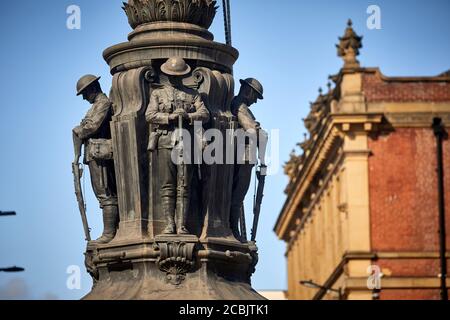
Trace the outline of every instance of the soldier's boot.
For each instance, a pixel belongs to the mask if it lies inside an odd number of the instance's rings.
[[[180,235],[186,235],[191,234],[187,228],[187,223],[189,208],[189,198],[184,197],[186,198],[178,198],[177,201],[177,210],[179,214],[179,219],[180,225],[178,228],[177,233]]]
[[[111,242],[114,238],[116,234],[118,221],[119,220],[118,207],[116,206],[107,206],[103,208],[103,218],[104,230],[102,236],[98,239],[91,242],[94,244],[105,244]]]
[[[164,197],[162,200],[162,207],[164,215],[166,219],[167,224],[165,229],[163,230],[162,234],[169,235],[175,234],[176,232],[176,227],[174,219],[175,207],[173,200],[168,197]]]
[[[241,213],[241,206],[233,206],[232,204],[230,215],[230,227],[233,235],[237,240],[241,241],[241,235],[239,229],[239,224]]]

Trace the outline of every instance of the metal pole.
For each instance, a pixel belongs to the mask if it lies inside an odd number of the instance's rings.
[[[223,0],[223,6],[224,20],[225,36],[226,40],[226,44],[230,46],[232,45],[231,34],[231,24],[230,5],[229,0]]]
[[[227,18],[228,24],[228,32],[229,46],[232,46],[232,36],[231,19],[231,15],[230,0],[226,0],[227,7],[227,11],[228,19]]]
[[[228,44],[228,21],[227,23],[228,16],[227,11],[226,0],[222,0],[223,13],[224,19],[224,23],[225,39],[227,46]]]
[[[341,288],[338,289],[328,288],[324,286],[320,285],[316,283],[311,280],[307,281],[305,280],[301,280],[303,281],[298,282],[302,285],[306,287],[314,289],[318,289],[325,292],[323,293],[326,294],[327,294],[331,292],[337,294],[339,300],[343,300],[343,294]]]
[[[441,292],[441,300],[448,300],[448,294],[446,282],[447,274],[446,244],[445,212],[444,178],[443,157],[443,152],[442,148],[443,140],[446,135],[445,129],[442,123],[442,118],[434,118],[432,127],[434,131],[436,137],[437,147],[437,163],[438,185],[438,198],[439,220],[439,234],[440,252],[441,286],[440,284]]]

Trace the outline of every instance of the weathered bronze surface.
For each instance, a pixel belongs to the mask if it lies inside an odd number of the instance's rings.
[[[178,149],[179,157],[182,161],[184,156],[183,135],[178,140],[176,135],[177,123],[180,134],[182,129],[187,129],[191,137],[189,145],[193,145],[195,136],[193,129],[194,121],[198,121],[203,124],[208,122],[210,114],[197,91],[184,86],[181,77],[189,73],[191,69],[182,58],[173,57],[161,66],[161,71],[169,76],[169,84],[154,90],[151,95],[150,103],[146,112],[146,118],[152,128],[149,139],[149,152],[156,152],[156,163],[158,176],[151,177],[160,181],[161,187],[160,191],[161,207],[167,224],[162,234],[177,234],[189,234],[187,223],[193,184],[194,164],[188,163],[173,163],[172,154],[174,149]],[[175,223],[175,212],[177,212],[178,221]]]
[[[77,169],[81,152],[81,145],[84,144],[84,163],[88,165],[91,178],[92,187],[103,211],[104,231],[102,237],[90,243],[94,244],[108,243],[115,237],[118,221],[118,208],[112,147],[110,143],[111,135],[109,124],[112,113],[112,105],[109,99],[102,91],[98,80],[101,78],[90,75],[85,75],[77,82],[77,95],[82,95],[84,99],[93,105],[80,125],[73,129],[73,133],[75,149],[75,159],[73,168],[75,177],[79,180],[82,177],[80,173],[76,174]],[[86,238],[90,239],[87,223],[84,216],[85,212],[82,213],[86,231]],[[80,190],[76,188],[78,198]],[[78,202],[84,201],[79,198]],[[81,203],[80,207],[85,205]]]
[[[243,228],[239,221],[244,218],[244,201],[249,189],[250,185],[253,168],[256,162],[256,157],[252,155],[251,141],[244,141],[245,145],[245,151],[241,160],[236,162],[234,169],[234,175],[232,193],[230,219],[230,226],[234,236],[238,239],[244,240]],[[247,132],[252,132],[256,135],[260,134],[267,137],[267,133],[263,130],[253,114],[250,110],[250,106],[256,103],[258,99],[263,99],[263,87],[259,81],[252,78],[244,80],[240,80],[241,84],[241,88],[239,94],[233,100],[231,105],[232,113],[236,117],[240,127]],[[263,156],[261,158],[263,167],[265,165]],[[264,152],[259,152],[262,156]],[[265,141],[260,144],[265,144]],[[239,232],[239,226],[241,230]]]
[[[85,145],[85,162],[89,164],[94,190],[104,211],[105,232],[100,239],[88,242],[86,253],[86,266],[94,281],[94,286],[85,299],[229,299],[244,300],[263,299],[251,286],[251,278],[258,260],[257,248],[254,241],[247,241],[241,226],[245,224],[242,204],[248,189],[253,164],[191,162],[197,156],[186,149],[188,145],[199,143],[203,152],[212,142],[204,139],[203,131],[214,129],[228,139],[231,133],[240,128],[256,130],[266,136],[248,108],[264,95],[262,85],[254,79],[243,80],[240,94],[234,98],[233,65],[238,57],[238,51],[230,46],[214,42],[213,36],[207,29],[211,24],[216,13],[216,2],[209,0],[188,0],[178,1],[152,0],[136,1],[130,0],[124,7],[133,30],[128,42],[108,48],[104,53],[113,77],[109,98],[101,92],[97,76],[88,76],[80,80],[76,90],[94,105],[82,125],[74,129],[76,156],[75,165],[80,157],[81,144]],[[88,133],[83,125],[101,123]],[[263,151],[260,145],[260,162],[264,165]],[[190,133],[189,138],[183,137],[182,132]],[[173,154],[178,155],[178,162],[173,161]]]

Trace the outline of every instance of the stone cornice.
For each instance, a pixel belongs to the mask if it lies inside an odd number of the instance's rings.
[[[398,102],[394,103],[388,102],[373,102],[367,104],[369,110],[384,112],[383,113],[386,120],[382,127],[392,127],[396,128],[407,127],[416,127],[429,128],[434,117],[440,117],[446,125],[450,125],[450,101],[448,102],[439,103],[419,102],[404,102],[400,103]]]
[[[297,226],[295,231],[295,235],[291,237],[288,243],[286,252],[289,252],[298,234],[305,226],[312,217],[315,207],[319,204],[322,197],[334,175],[339,171],[343,157],[343,152],[337,154],[338,155],[333,166],[323,181],[323,184],[318,188],[317,192],[308,207],[305,211],[301,219],[299,224]]]
[[[450,82],[450,76],[443,74],[440,75],[427,77],[427,76],[400,76],[393,77],[387,76],[381,72],[380,68],[363,68],[359,70],[364,73],[371,74],[375,74],[382,80],[386,82]]]
[[[382,290],[393,289],[440,289],[440,279],[437,277],[388,277],[382,279]],[[345,280],[344,284],[345,290],[363,290],[370,291],[367,288],[367,277],[350,277]],[[447,279],[447,286],[450,286],[450,279]]]
[[[316,174],[324,169],[323,165],[330,156],[330,152],[331,148],[337,139],[341,137],[344,132],[353,131],[365,131],[369,132],[376,129],[378,124],[382,122],[383,114],[372,114],[366,113],[364,114],[331,114],[325,119],[321,131],[313,138],[314,142],[309,149],[305,150],[306,156],[305,160],[293,187],[290,192],[277,221],[274,230],[277,234],[279,238],[289,242],[289,237],[286,233],[290,223],[293,220],[296,209],[305,193],[312,188],[316,188],[310,193],[315,193],[319,199],[321,194],[317,191],[323,188],[314,186],[310,183]],[[339,159],[332,159],[336,161]]]
[[[343,256],[341,261],[337,265],[334,270],[324,284],[324,288],[332,288],[339,279],[344,273],[345,267],[350,261],[363,260],[368,260],[375,261],[379,259],[439,259],[439,252],[395,252],[381,251],[379,252],[346,252]],[[401,278],[391,277],[387,277],[383,279],[383,288],[416,288],[419,286],[434,288],[439,288],[439,278],[421,277],[407,277]],[[347,278],[344,283],[345,289],[360,289],[367,290],[367,277],[365,278]],[[323,298],[326,293],[326,290],[320,289],[313,298],[313,300],[319,300]],[[446,253],[446,257],[450,259],[450,251]],[[447,280],[450,286],[450,279]],[[414,287],[412,284],[414,281]]]
[[[372,131],[377,128],[377,125],[381,124],[383,120],[383,114],[377,113],[355,113],[351,114],[339,113],[332,114],[334,124],[339,125],[341,130],[345,132],[352,131]]]
[[[276,224],[274,230],[281,239],[286,239],[286,232],[290,221],[294,212],[305,192],[311,185],[305,181],[311,181],[320,168],[324,161],[327,159],[329,150],[335,141],[339,136],[339,132],[333,123],[331,117],[327,117],[326,121],[327,125],[324,125],[316,137],[314,143],[309,151],[304,163],[298,175],[300,177],[296,182],[294,187],[288,197]]]
[[[400,76],[393,77],[383,74],[379,67],[360,67],[358,68],[342,69],[336,74],[328,76],[335,83],[337,88],[341,83],[344,75],[349,74],[354,74],[358,73],[367,74],[374,74],[383,81],[388,82],[450,82],[450,75],[445,73],[435,76],[429,76],[431,77],[423,76]]]

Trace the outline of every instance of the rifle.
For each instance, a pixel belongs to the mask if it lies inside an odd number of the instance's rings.
[[[179,134],[178,138],[179,140],[178,144],[179,152],[179,159],[178,163],[179,167],[179,175],[180,179],[179,184],[180,182],[180,187],[181,209],[180,207],[181,216],[184,217],[184,196],[185,172],[185,168],[183,167],[184,161],[184,152],[183,131],[183,116],[179,114],[178,118]],[[183,224],[185,223],[183,220]]]
[[[264,194],[262,193],[264,192],[265,180],[267,173],[267,166],[265,165],[261,165],[256,171],[256,175],[258,182],[258,186],[257,191],[254,197],[254,207],[253,211],[254,215],[253,225],[251,235],[251,241],[254,242],[256,241],[257,230],[259,222],[259,218],[261,209],[261,206]]]
[[[242,241],[247,242],[247,232],[246,228],[245,211],[244,206],[242,206],[240,212],[240,225],[241,237]]]
[[[83,142],[74,132],[73,134],[73,139],[75,155],[75,159],[72,165],[72,169],[74,180],[75,192],[80,212],[82,220],[85,236],[86,241],[91,241],[90,230],[87,219],[86,211],[86,207],[83,196],[81,185],[81,179],[83,174],[83,170],[80,166],[79,159],[81,155],[81,151]]]

